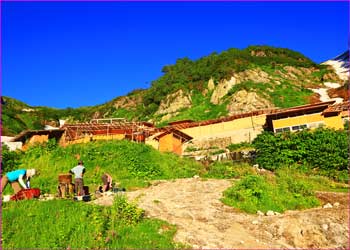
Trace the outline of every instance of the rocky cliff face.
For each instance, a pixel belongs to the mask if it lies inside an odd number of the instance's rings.
[[[122,96],[116,99],[116,100],[113,104],[116,109],[121,108],[134,108],[136,107],[138,103],[142,102],[142,97],[139,95],[134,95],[132,96]]]
[[[280,85],[280,88],[291,88],[291,86],[297,86],[298,89],[308,88],[312,87],[315,88],[323,86],[323,81],[341,82],[336,72],[329,71],[321,76],[323,78],[315,77],[319,74],[322,74],[321,69],[287,66],[274,69],[269,68],[266,71],[260,68],[255,68],[232,74],[231,78],[222,80],[215,84],[215,79],[212,78],[208,79],[207,86],[202,92],[203,97],[210,99],[210,103],[214,105],[226,105],[227,116],[239,113],[263,109],[270,109],[276,107],[269,94],[274,92],[276,87]],[[167,96],[161,103],[155,115],[161,117],[160,121],[166,121],[180,114],[182,110],[192,107],[191,93],[185,93],[182,89]],[[247,83],[255,85],[252,89],[246,88],[241,89],[239,88],[232,93],[232,88],[241,84]],[[263,85],[267,88],[263,91],[258,88]],[[318,96],[314,96],[315,102],[320,101]],[[286,81],[290,85],[284,85]]]
[[[269,109],[274,108],[274,106],[271,102],[264,98],[259,96],[256,92],[249,92],[245,90],[240,90],[233,95],[228,105],[227,104],[227,109],[229,113],[229,115],[233,115],[237,113],[251,112],[252,111],[263,109]]]
[[[220,104],[222,100],[223,97],[227,95],[230,90],[234,85],[247,81],[252,81],[258,83],[266,83],[270,81],[271,80],[268,74],[265,72],[259,69],[249,69],[244,71],[233,75],[230,80],[224,80],[220,81],[218,85],[215,88],[211,97],[210,101],[214,104]]]
[[[161,103],[155,115],[163,115],[162,121],[170,119],[172,117],[177,115],[181,109],[187,108],[191,106],[192,104],[192,100],[190,95],[185,93],[183,90],[178,90],[178,91],[174,93],[167,96]]]

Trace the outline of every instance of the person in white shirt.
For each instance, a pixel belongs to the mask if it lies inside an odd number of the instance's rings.
[[[83,187],[84,185],[83,180],[83,176],[85,173],[85,168],[83,165],[83,161],[79,161],[77,166],[71,169],[70,172],[71,173],[75,175],[75,180],[74,184],[75,194],[78,196],[82,196],[84,195],[84,191]]]

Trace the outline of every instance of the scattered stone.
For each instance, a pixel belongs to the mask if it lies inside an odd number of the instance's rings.
[[[245,242],[244,241],[240,241],[240,244],[244,244]]]
[[[265,214],[259,210],[258,209],[257,213],[259,216],[263,216]]]
[[[266,212],[266,216],[272,216],[276,214],[272,211],[270,210]]]
[[[251,222],[253,223],[252,224],[256,225],[260,223],[256,220],[255,220]]]
[[[3,200],[3,202],[7,202],[10,201],[11,195],[4,195]]]
[[[198,179],[200,177],[198,175],[194,175],[193,177],[194,179]]]
[[[322,224],[322,228],[326,231],[328,230],[329,226],[326,224]]]
[[[340,203],[338,202],[336,202],[332,205],[335,207],[339,207]]]
[[[274,212],[275,215],[280,215],[282,214],[278,212]]]
[[[329,203],[327,203],[327,204],[322,207],[324,208],[332,208],[333,206]]]

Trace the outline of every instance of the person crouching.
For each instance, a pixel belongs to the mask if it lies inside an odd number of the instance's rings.
[[[1,182],[1,192],[2,194],[4,190],[8,183],[10,183],[10,184],[13,189],[15,194],[17,194],[20,190],[25,189],[29,189],[30,187],[30,179],[36,174],[36,170],[34,169],[21,169],[13,171],[7,173],[2,177]]]

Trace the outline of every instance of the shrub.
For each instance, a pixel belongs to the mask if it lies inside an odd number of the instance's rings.
[[[265,212],[269,210],[280,212],[284,212],[286,210],[310,208],[319,205],[319,201],[313,196],[313,192],[311,188],[307,183],[291,178],[279,177],[270,179],[265,176],[249,175],[242,179],[235,185],[224,192],[224,198],[221,200],[226,204],[238,208],[249,213],[254,213],[258,210]]]
[[[1,164],[2,172],[9,172],[13,170],[16,170],[17,168],[20,164],[20,160],[22,156],[23,152],[19,150],[15,151],[10,151],[8,146],[4,144],[3,144],[1,149],[2,159]]]
[[[270,170],[274,170],[284,166],[290,166],[295,165],[309,169],[318,169],[324,174],[347,170],[348,164],[348,149],[347,135],[344,130],[337,130],[320,128],[313,131],[305,130],[292,133],[282,133],[274,134],[270,132],[265,132],[257,136],[253,143],[257,153],[255,161],[262,167]]]
[[[145,212],[141,209],[136,207],[136,205],[131,203],[128,203],[125,197],[121,196],[116,196],[113,203],[112,210],[112,216],[111,218],[113,223],[117,222],[118,223],[122,223],[128,225],[134,225],[138,223],[142,220],[144,213]]]

